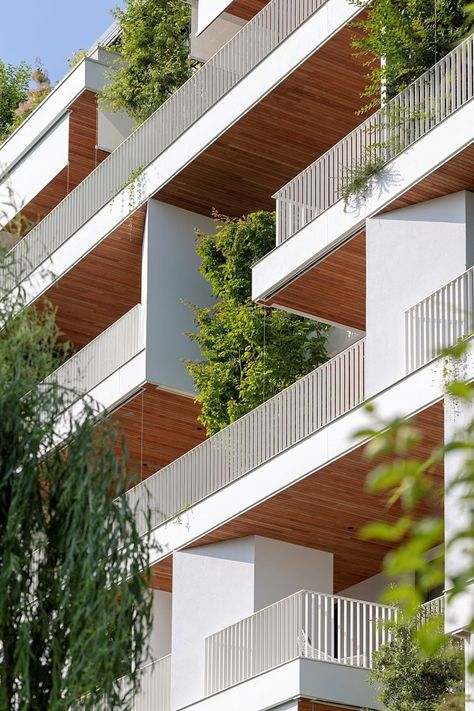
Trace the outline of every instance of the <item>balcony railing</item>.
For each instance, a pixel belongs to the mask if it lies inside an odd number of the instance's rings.
[[[443,616],[445,612],[445,597],[446,596],[442,595],[438,597],[425,603],[421,607],[420,616],[422,619],[426,619],[430,617],[435,617]]]
[[[258,407],[133,488],[127,494],[130,505],[138,512],[138,525],[141,531],[145,531],[146,523],[140,512],[142,501],[146,508],[149,499],[155,507],[151,512],[151,528],[157,526],[242,476],[361,403],[364,398],[364,363],[365,341],[361,340]]]
[[[139,303],[91,342],[79,351],[44,380],[46,384],[54,382],[71,392],[70,405],[82,394],[86,394],[139,353],[144,347],[142,316],[142,307]]]
[[[390,639],[390,622],[396,621],[397,611],[392,607],[314,592],[300,591],[205,639],[205,694],[210,695],[297,658],[303,658],[361,668],[372,668],[373,653]]]
[[[145,122],[134,132],[24,238],[15,248],[13,261],[16,266],[16,273],[8,286],[11,288],[38,267],[130,182],[130,177],[137,169],[146,167],[176,140],[291,34],[322,6],[326,0],[272,0],[179,89]]]
[[[171,674],[171,655],[169,655],[149,664],[142,669],[141,680],[141,688],[134,700],[133,707],[133,711],[170,711],[171,707],[170,696]]]
[[[421,367],[436,357],[445,349],[470,336],[474,333],[474,269],[473,267],[408,310],[405,315],[406,343],[406,365],[408,374]]]
[[[350,183],[354,170],[371,162],[381,160],[387,163],[438,124],[474,97],[474,34],[449,54],[349,134],[274,195],[277,201],[277,245],[287,240],[343,197],[344,188]]]

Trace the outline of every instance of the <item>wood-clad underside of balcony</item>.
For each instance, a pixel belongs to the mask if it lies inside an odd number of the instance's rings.
[[[269,299],[266,304],[275,305],[353,329],[365,331],[366,301],[366,247],[365,232],[361,232],[312,266]]]
[[[387,212],[392,210],[443,196],[463,190],[474,191],[474,141],[450,160],[439,167],[391,203],[383,212]]]
[[[360,123],[362,119],[354,113],[361,106],[360,94],[364,85],[364,70],[359,59],[354,58],[350,39],[356,31],[347,27],[342,29],[235,124],[154,196],[160,200],[209,216],[214,208],[225,215],[240,216],[259,209],[274,209],[275,205],[272,196],[275,192]]]
[[[57,324],[65,339],[72,343],[74,350],[78,350],[84,346],[110,326],[141,300],[141,280],[142,246],[146,209],[145,205],[103,240],[98,246],[82,259],[45,293],[46,298],[57,308]]]
[[[259,535],[329,552],[334,553],[334,592],[339,592],[380,572],[384,556],[393,546],[388,542],[361,541],[357,533],[364,524],[377,519],[394,523],[402,513],[397,505],[387,509],[385,498],[368,493],[365,489],[365,478],[374,465],[363,457],[363,448],[359,448],[314,472],[297,483],[222,525],[192,544],[200,545],[252,535]],[[413,420],[423,433],[424,439],[413,451],[414,456],[426,457],[431,450],[443,440],[444,424],[444,409],[441,401],[419,413]],[[170,562],[166,559],[154,567],[154,585],[171,590]],[[444,472],[440,466],[433,475],[437,482],[442,483]],[[419,509],[418,515],[429,513],[428,505]]]
[[[69,107],[69,143],[68,152],[69,164],[30,202],[24,208],[22,212],[33,225],[41,220],[101,162],[101,158],[97,153],[97,95],[86,89]]]
[[[335,706],[331,704],[308,700],[309,699],[300,699],[298,703],[298,711],[351,711],[350,707]],[[354,711],[354,707],[352,707],[352,711]]]
[[[252,19],[270,0],[234,0],[225,11],[243,19],[248,20]]]
[[[201,410],[192,398],[163,390],[151,384],[146,384],[137,394],[112,413],[111,418],[121,429],[125,437],[129,458],[129,469],[134,482],[140,482],[152,475],[203,441],[206,435],[204,429],[197,419]]]

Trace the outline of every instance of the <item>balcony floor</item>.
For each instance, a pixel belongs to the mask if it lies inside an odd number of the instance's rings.
[[[363,458],[363,448],[360,447],[334,461],[198,539],[190,547],[252,535],[259,535],[334,553],[334,592],[339,592],[380,572],[383,557],[393,547],[387,543],[358,540],[358,530],[366,523],[378,519],[393,522],[399,517],[400,511],[396,506],[387,511],[384,499],[367,493],[364,489],[365,478],[372,465]],[[442,440],[444,429],[444,406],[441,401],[418,414],[413,420],[424,433],[426,439],[417,447],[416,455],[424,457]],[[172,590],[172,561],[169,555],[153,567],[153,585],[164,590]],[[444,473],[442,467],[434,474],[441,481]]]

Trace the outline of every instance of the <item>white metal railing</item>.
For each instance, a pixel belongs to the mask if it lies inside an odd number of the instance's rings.
[[[130,490],[126,495],[132,508],[137,511],[137,526],[145,533],[146,522],[141,512],[151,503],[151,527],[154,528],[248,472],[361,403],[364,398],[364,363],[365,341],[361,340],[238,420],[185,454]]]
[[[445,612],[445,597],[446,596],[442,595],[421,605],[420,617],[423,619],[436,616],[443,616]]]
[[[373,653],[390,640],[390,622],[396,621],[397,611],[392,607],[309,591],[300,591],[206,638],[205,643],[205,694],[210,695],[297,658],[303,658],[371,669]]]
[[[325,153],[306,169],[275,194],[277,205],[277,246],[288,239],[343,197],[344,186],[349,185],[354,169],[375,160],[388,162],[439,123],[474,97],[474,35],[472,35],[424,74]]]
[[[171,654],[143,667],[141,674],[141,687],[140,691],[136,696],[133,703],[133,711],[170,711],[171,707],[170,696],[171,672]]]
[[[326,0],[272,0],[179,89],[145,122],[118,147],[22,240],[14,249],[15,274],[7,286],[11,288],[38,267],[88,220],[126,186],[137,169],[146,167],[181,135],[283,41],[323,5]]]
[[[142,308],[139,303],[102,333],[68,360],[44,380],[45,385],[55,381],[61,387],[71,391],[72,401],[77,397],[90,391],[136,355],[144,348],[144,342],[142,318]]]
[[[474,333],[474,266],[405,312],[406,348],[406,366],[409,373],[424,365],[437,356],[445,349],[470,336]]]

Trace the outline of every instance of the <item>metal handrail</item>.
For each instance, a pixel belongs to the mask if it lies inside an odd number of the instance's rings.
[[[474,97],[474,36],[473,34],[395,97],[315,161],[274,195],[277,202],[277,245],[286,241],[343,197],[344,190],[349,184],[356,169],[372,162],[387,163]]]
[[[405,313],[406,355],[406,365],[407,373],[413,372],[441,354],[444,350],[469,337],[474,334],[474,266],[458,277],[442,287],[409,309]]]
[[[365,341],[362,339],[298,381],[134,487],[126,495],[133,510],[137,510],[137,525],[142,533],[146,532],[147,519],[144,513],[151,501],[151,528],[158,526],[252,470],[361,403],[365,397],[364,376]]]
[[[236,623],[206,638],[205,643],[205,695],[215,693],[295,659],[302,658],[367,669],[372,667],[374,652],[391,640],[391,625],[397,620],[397,608],[328,594],[303,590],[275,603]]]

